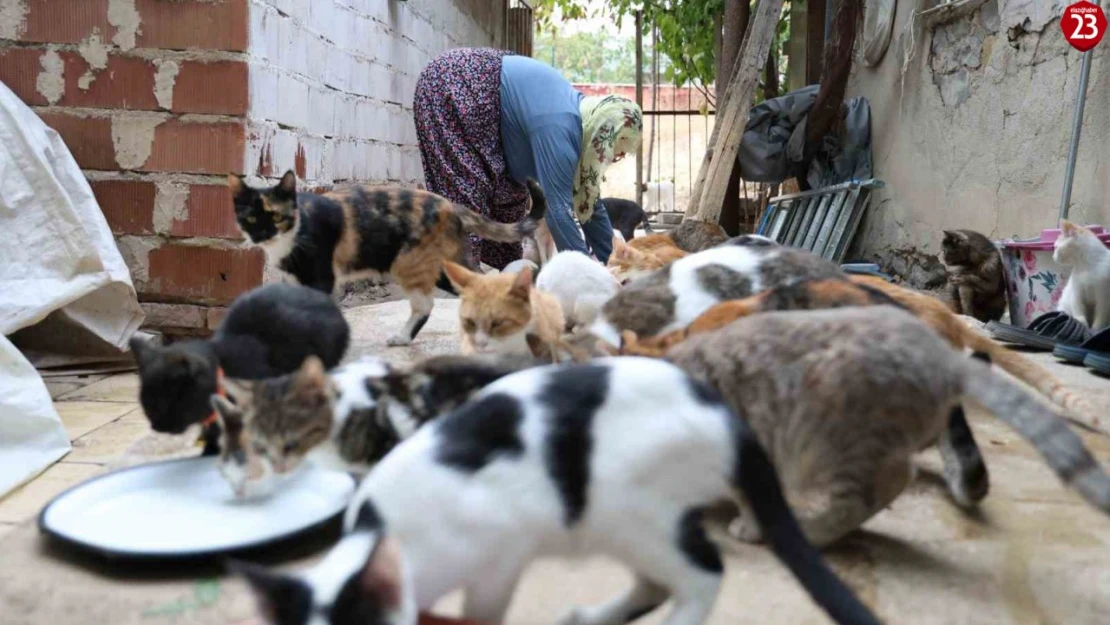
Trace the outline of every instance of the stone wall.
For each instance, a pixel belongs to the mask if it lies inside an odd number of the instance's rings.
[[[293,168],[312,187],[346,181],[418,184],[422,178],[411,115],[412,94],[419,71],[432,56],[453,46],[494,45],[502,38],[504,2],[485,0],[6,0],[0,3],[0,79],[58,131],[86,174],[131,271],[150,325],[182,333],[203,333],[217,326],[228,301],[265,279],[262,251],[245,248],[234,220],[225,180],[228,172],[245,173],[258,183]]]
[[[913,55],[903,76],[903,46],[911,42],[907,27],[915,2],[900,0],[891,44],[878,68],[857,68],[848,96],[867,95],[872,105],[875,172],[889,187],[877,192],[856,244],[858,256],[880,260],[890,269],[913,276],[918,285],[936,281],[944,272],[936,261],[944,228],[972,228],[995,238],[1036,236],[1042,228],[1055,227],[1082,57],[1063,38],[1059,21],[1066,0],[990,0],[972,15],[914,35]],[[1110,223],[1110,126],[1106,122],[1110,104],[1110,59],[1105,41],[1095,50],[1070,217],[1084,223]]]

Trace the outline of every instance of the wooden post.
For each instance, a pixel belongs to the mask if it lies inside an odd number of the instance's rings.
[[[635,18],[636,41],[635,58],[636,67],[635,80],[635,93],[637,105],[643,110],[643,54],[642,23],[642,11],[637,11]],[[635,197],[638,205],[643,206],[643,147],[641,141],[636,154],[636,184]]]
[[[776,33],[783,0],[760,0],[755,16],[749,24],[740,56],[727,89],[725,109],[719,109],[712,139],[712,148],[705,155],[686,215],[691,218],[710,223],[717,223],[750,110],[754,93],[759,83],[759,73],[763,70]]]

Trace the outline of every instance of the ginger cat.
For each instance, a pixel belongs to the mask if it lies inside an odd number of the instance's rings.
[[[616,236],[613,239],[613,251],[609,258],[607,265],[610,272],[622,285],[637,278],[651,273],[673,262],[688,255],[688,253],[678,248],[673,239],[663,234],[654,234],[635,239],[627,243]]]
[[[471,271],[458,264],[449,261],[444,263],[444,271],[460,296],[460,328],[463,354],[488,353],[531,355],[556,360],[565,323],[563,312],[557,298],[533,287],[531,268],[525,268],[522,272],[485,275]]]
[[[672,347],[690,336],[718,329],[739,318],[762,312],[786,310],[810,310],[854,306],[869,306],[892,304],[908,310],[931,327],[954,348],[961,351],[968,349],[985,355],[995,364],[1011,375],[1034,388],[1066,411],[1077,420],[1090,427],[1105,431],[1106,421],[1086,399],[1066,389],[1060,380],[1045,369],[1016,352],[1008,349],[970,328],[941,301],[931,296],[887,282],[874,276],[852,275],[847,280],[835,279],[805,281],[763,292],[745,299],[723,302],[709,309],[685,328],[655,337],[639,338],[631,331],[622,332],[621,354],[661,357]]]

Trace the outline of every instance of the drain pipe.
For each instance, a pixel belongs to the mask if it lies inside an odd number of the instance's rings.
[[[1083,53],[1079,87],[1074,114],[1065,179],[1058,215],[1058,223],[1068,217],[1070,207],[1077,156],[1084,112],[1093,52],[1093,48]],[[1093,0],[1094,4],[1099,5],[1101,0]]]

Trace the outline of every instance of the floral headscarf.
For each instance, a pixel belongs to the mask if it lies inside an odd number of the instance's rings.
[[[592,218],[595,205],[600,196],[600,184],[607,167],[640,147],[643,123],[641,110],[636,103],[620,96],[610,95],[602,97],[584,97],[580,104],[583,132],[581,153],[573,190],[573,205],[576,216],[581,224]]]

